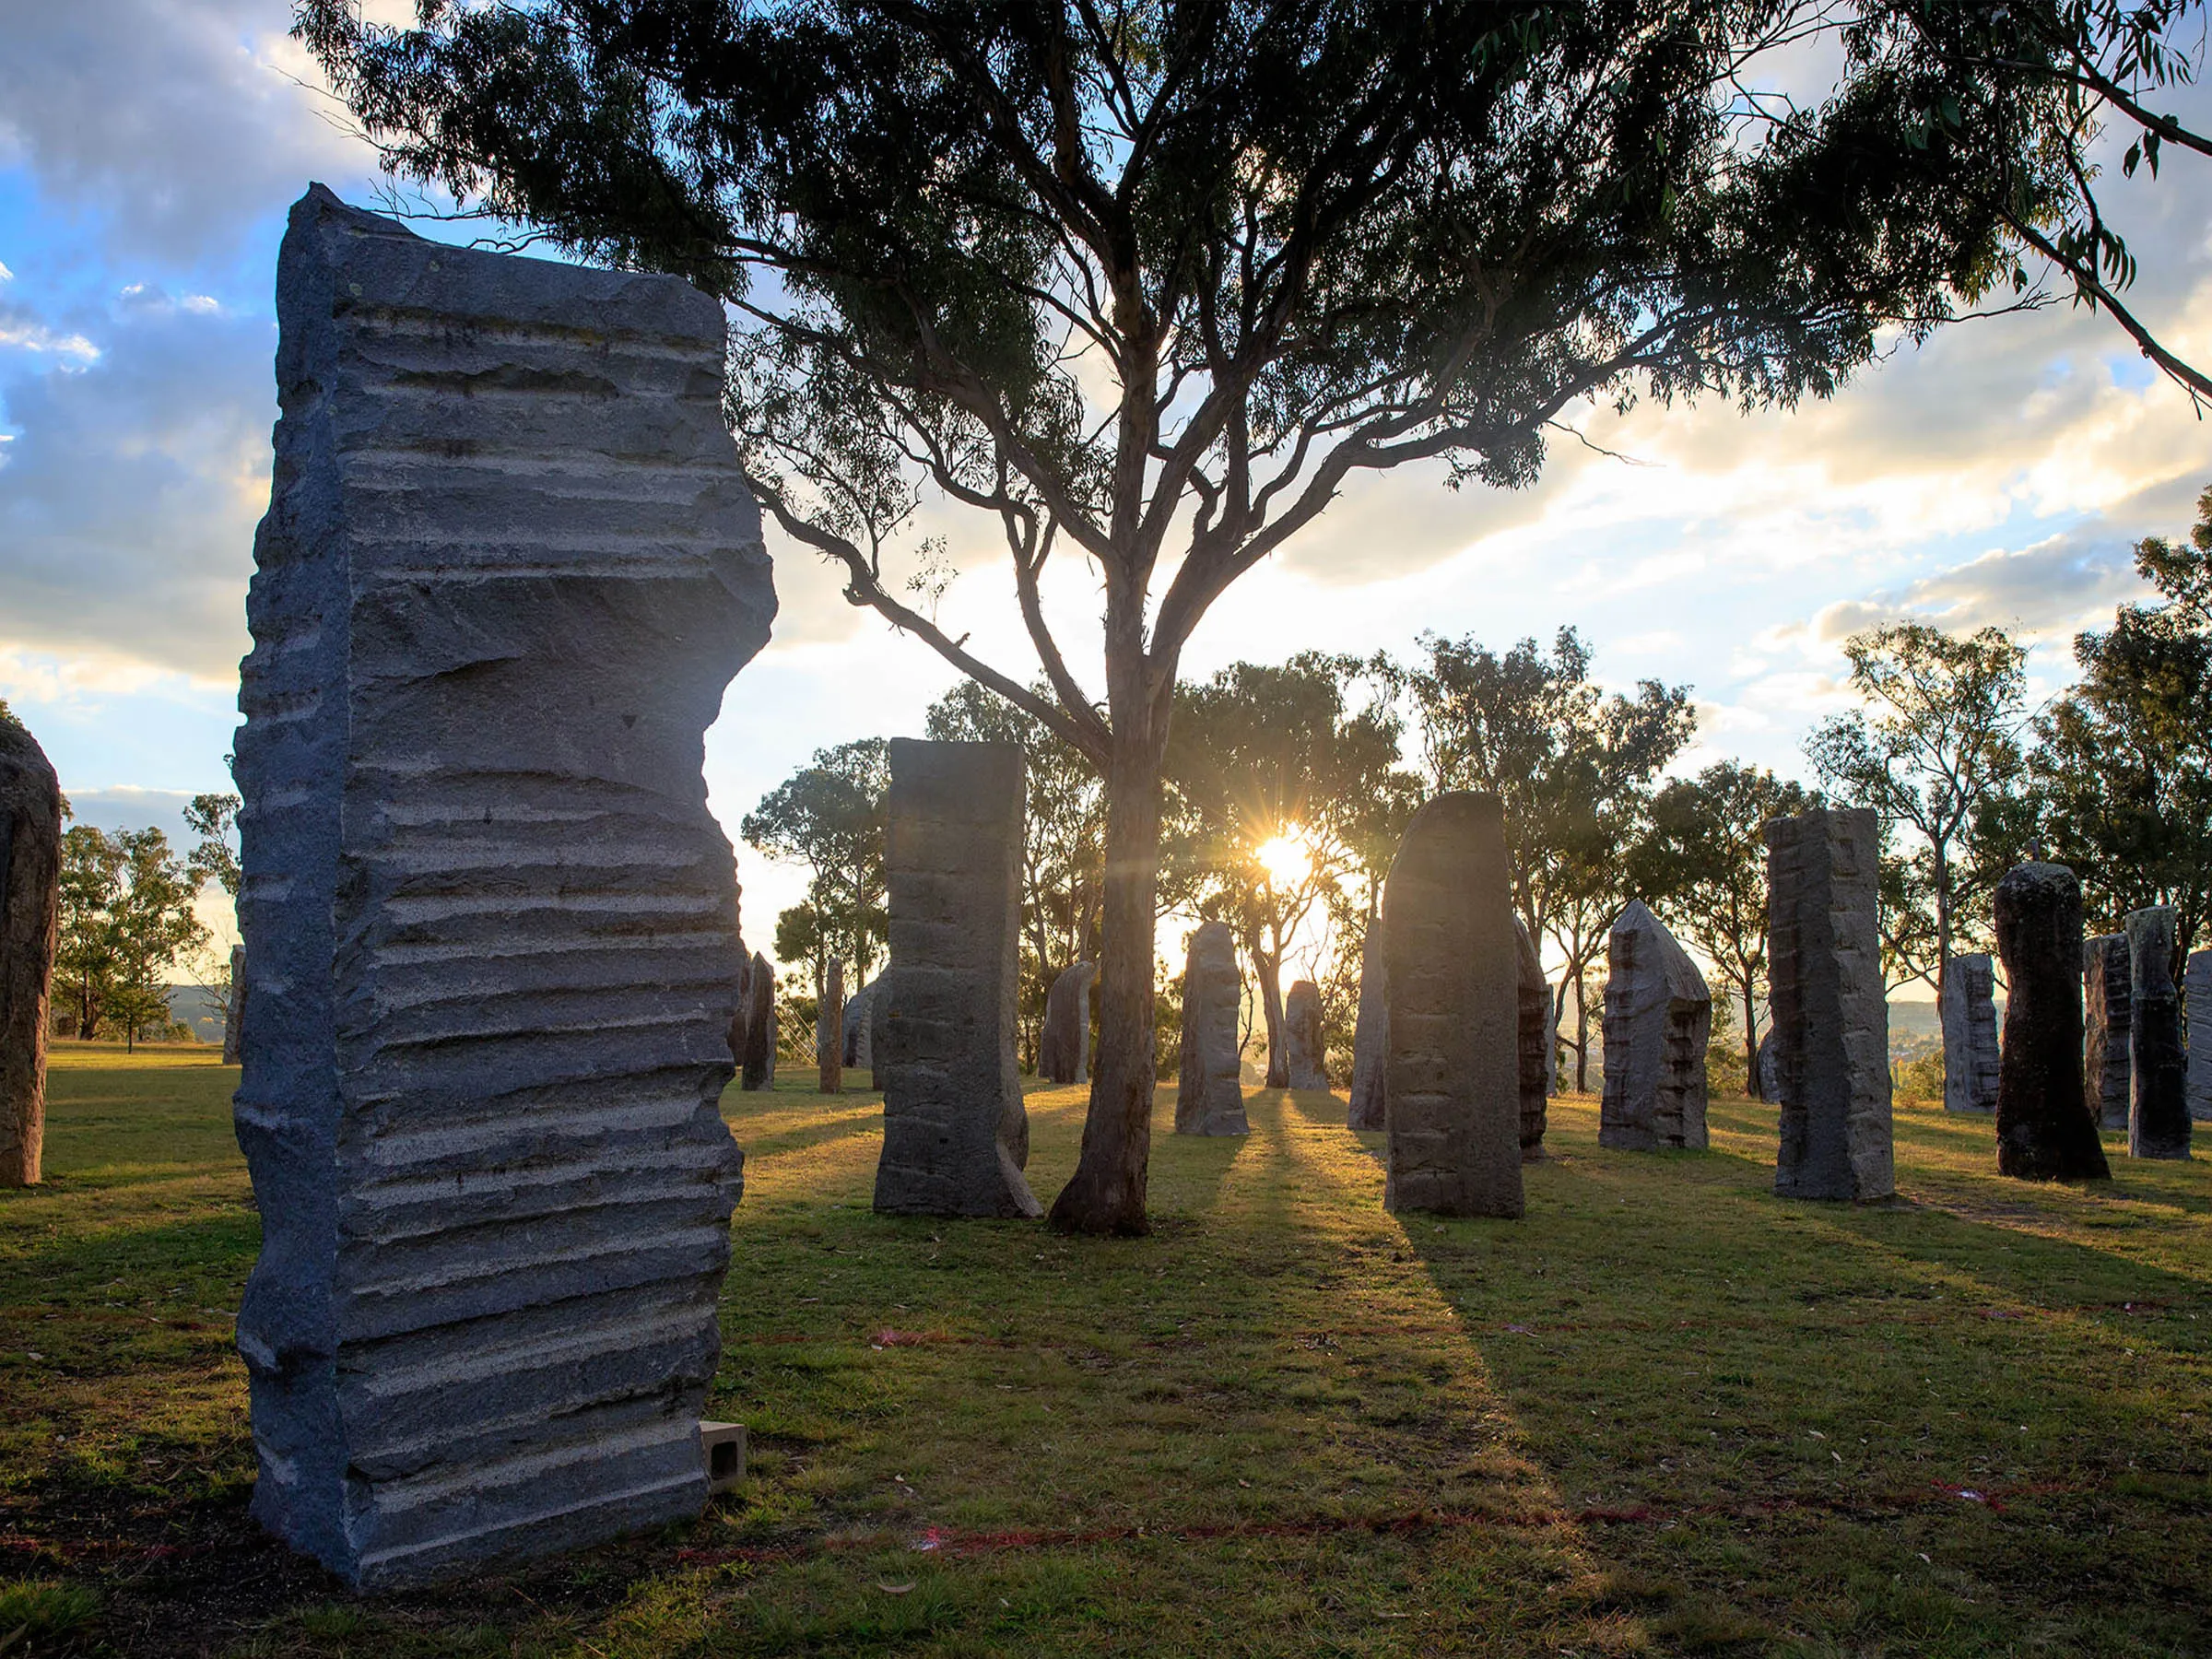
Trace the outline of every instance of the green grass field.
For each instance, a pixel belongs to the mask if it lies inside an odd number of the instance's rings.
[[[880,1128],[874,1098],[782,1091],[724,1100],[747,1159],[713,1413],[751,1426],[754,1476],[692,1526],[426,1594],[358,1601],[259,1535],[243,1515],[253,1466],[229,1322],[258,1235],[226,1107],[235,1074],[182,1053],[61,1053],[53,1074],[46,1189],[0,1200],[0,1659],[25,1653],[1194,1655],[1534,1653],[2174,1654],[2212,1653],[2212,1166],[2130,1163],[2102,1190],[2035,1188],[1994,1176],[1990,1124],[1900,1111],[1900,1203],[1858,1210],[1774,1200],[1771,1110],[1716,1102],[1709,1154],[1600,1153],[1593,1101],[1561,1101],[1520,1224],[1393,1218],[1382,1210],[1378,1137],[1348,1135],[1337,1099],[1260,1094],[1248,1142],[1155,1141],[1151,1239],[1070,1241],[1033,1225],[880,1219],[867,1208]],[[1048,1198],[1074,1165],[1080,1091],[1033,1093],[1033,1183]]]

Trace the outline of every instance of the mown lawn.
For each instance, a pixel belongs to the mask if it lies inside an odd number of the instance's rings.
[[[728,1095],[724,1107],[748,1158],[714,1411],[752,1426],[754,1477],[692,1526],[429,1594],[358,1602],[259,1536],[242,1515],[253,1466],[229,1322],[257,1235],[226,1111],[234,1074],[183,1053],[57,1057],[44,1191],[0,1199],[0,1653],[647,1654],[2206,1653],[2212,1646],[2212,1167],[2131,1163],[2103,1190],[2039,1189],[1995,1177],[1989,1124],[1900,1112],[1900,1204],[1858,1210],[1774,1200],[1771,1110],[1718,1103],[1710,1154],[1600,1153],[1593,1101],[1559,1101],[1523,1223],[1398,1221],[1381,1211],[1377,1137],[1348,1135],[1338,1099],[1258,1095],[1249,1142],[1156,1141],[1151,1239],[1068,1241],[1030,1224],[886,1220],[867,1209],[880,1121],[871,1096]],[[1074,1165],[1080,1092],[1032,1094],[1035,1185],[1048,1197]]]

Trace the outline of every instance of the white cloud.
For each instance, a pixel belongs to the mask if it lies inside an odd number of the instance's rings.
[[[0,300],[0,350],[18,350],[74,359],[77,363],[88,362],[99,356],[99,347],[81,332],[63,332],[41,323],[27,307]]]
[[[218,680],[232,674],[246,644],[242,612],[253,524],[267,500],[274,331],[270,324],[144,289],[121,300],[98,328],[105,347],[86,367],[34,360],[27,371],[0,380],[0,406],[15,438],[0,454],[0,647],[86,659],[112,673],[134,664]]]
[[[73,212],[95,214],[110,249],[185,261],[229,253],[237,231],[256,217],[298,195],[306,178],[320,171],[355,176],[370,166],[366,147],[343,128],[342,113],[319,93],[320,73],[288,36],[291,6],[283,0],[0,0],[0,165],[27,167],[46,199]]]

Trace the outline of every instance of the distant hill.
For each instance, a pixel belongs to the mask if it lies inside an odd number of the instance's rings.
[[[165,988],[171,1017],[189,1026],[197,1039],[204,1041],[218,1043],[222,1041],[224,1021],[221,1001],[213,994],[195,984],[173,985]]]

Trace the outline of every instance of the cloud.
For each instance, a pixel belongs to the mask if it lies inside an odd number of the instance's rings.
[[[0,300],[0,350],[18,350],[68,359],[80,365],[99,357],[99,348],[83,333],[60,331],[41,322],[28,307]]]
[[[25,166],[48,201],[96,215],[110,249],[182,261],[224,254],[246,223],[299,194],[304,179],[318,171],[357,176],[373,164],[365,144],[342,129],[311,60],[287,35],[289,0],[0,0],[0,166]]]
[[[142,288],[125,294],[94,328],[103,345],[88,367],[40,357],[10,378],[0,361],[0,410],[16,433],[0,453],[0,647],[134,663],[215,680],[230,677],[244,648],[243,601],[253,525],[266,500],[274,394],[270,377],[275,332],[269,323]]]
[[[1913,582],[1905,587],[1830,606],[1814,616],[1807,631],[1814,640],[1836,644],[1855,632],[1908,618],[1933,622],[1953,633],[1992,626],[2031,639],[2067,635],[2108,617],[2115,606],[2147,595],[2150,591],[2133,568],[2133,546],[2147,534],[2178,532],[2186,524],[2196,484],[2192,474],[2166,480],[2064,532],[2013,549],[1998,548]]]

